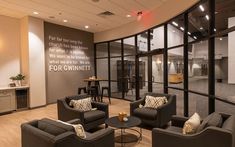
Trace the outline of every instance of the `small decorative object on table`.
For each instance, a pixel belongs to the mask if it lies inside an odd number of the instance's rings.
[[[118,115],[118,117],[119,121],[123,122],[124,121],[128,121],[127,114],[126,112],[120,112]]]

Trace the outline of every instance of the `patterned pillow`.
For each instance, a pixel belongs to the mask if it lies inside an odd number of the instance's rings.
[[[88,98],[77,100],[71,100],[69,104],[71,107],[72,105],[74,109],[81,111],[88,111],[92,110],[91,99],[90,97]]]
[[[196,133],[197,130],[200,125],[201,118],[200,117],[198,113],[194,113],[184,124],[182,132],[184,134],[192,134]]]
[[[77,136],[84,139],[86,138],[86,134],[84,129],[82,125],[80,124],[70,124],[66,122],[60,121],[62,120],[56,120],[59,122],[63,124],[68,125],[73,127],[75,131]]]
[[[166,97],[155,97],[147,95],[145,99],[145,103],[144,107],[146,107],[155,108],[155,109],[159,107],[168,102],[168,101]]]

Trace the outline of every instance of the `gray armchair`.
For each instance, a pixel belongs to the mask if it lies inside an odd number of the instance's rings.
[[[204,129],[194,134],[190,134],[184,135],[182,134],[182,130],[184,123],[189,118],[173,116],[172,120],[172,126],[168,127],[167,129],[155,128],[152,131],[152,147],[174,147],[172,146],[179,147],[235,147],[235,116],[225,115],[226,114],[221,114],[223,119],[222,127],[209,126],[204,128]],[[205,119],[209,120],[207,119],[212,115],[210,115]]]
[[[89,130],[98,126],[104,123],[107,118],[109,118],[109,111],[108,104],[97,102],[92,102],[92,108],[97,108],[97,110],[93,110],[84,112],[77,110],[73,109],[69,104],[71,100],[83,99],[89,97],[91,97],[87,95],[78,95],[74,96],[70,96],[62,99],[58,99],[57,101],[58,115],[58,119],[64,121],[68,121],[74,119],[80,119],[81,123],[84,127],[85,130]]]
[[[149,125],[153,127],[162,127],[166,125],[171,119],[172,115],[175,115],[176,113],[176,96],[174,95],[165,94],[155,93],[146,93],[144,98],[141,99],[134,102],[130,103],[130,115],[135,116],[141,119],[142,121],[142,123]],[[139,108],[139,106],[141,103],[144,107],[145,101],[145,99],[146,95],[150,95],[155,97],[160,96],[165,96],[168,100],[169,101],[165,104],[161,106],[156,109],[150,108]]]
[[[79,137],[78,137],[74,131],[74,127],[66,125],[56,121],[48,119],[43,119],[41,120],[35,120],[21,125],[21,137],[22,147],[104,147],[102,146],[110,147],[114,147],[114,132],[111,128],[103,129],[101,130],[91,134],[90,133],[86,133],[87,138],[83,139]]]

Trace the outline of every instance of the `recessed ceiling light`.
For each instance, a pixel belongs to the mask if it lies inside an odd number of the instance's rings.
[[[171,23],[176,26],[179,26],[177,25],[179,24],[174,21]]]
[[[218,39],[221,41],[224,39],[220,38]]]
[[[195,36],[192,37],[195,39],[197,39],[197,37]]]
[[[191,35],[190,31],[189,33],[188,31],[188,35]]]
[[[126,17],[129,18],[132,16],[129,14],[127,14]]]
[[[219,12],[215,11],[215,15],[216,14]]]
[[[215,32],[218,30],[214,29],[214,33]]]
[[[203,27],[200,27],[200,30],[203,30]]]
[[[209,20],[209,16],[207,15],[205,16],[207,20]]]
[[[87,29],[90,27],[87,25],[84,27]]]
[[[184,31],[184,28],[182,27],[179,28],[183,31]]]
[[[206,11],[205,10],[203,6],[201,4],[199,7],[202,12]]]
[[[64,19],[63,22],[68,22],[68,20]]]
[[[39,13],[35,11],[34,10],[33,14],[38,15]]]

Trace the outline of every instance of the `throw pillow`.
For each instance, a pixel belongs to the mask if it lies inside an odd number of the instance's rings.
[[[90,97],[88,98],[77,100],[71,100],[69,105],[72,106],[73,106],[74,109],[81,111],[88,111],[92,110],[91,99]]]
[[[183,134],[192,134],[196,133],[198,127],[199,127],[201,119],[198,113],[194,113],[185,123],[183,127]]]
[[[155,109],[161,106],[166,103],[167,103],[167,98],[165,97],[155,97],[147,95],[145,99],[145,103],[144,107],[146,107],[155,108]]]
[[[222,114],[217,113],[213,113],[211,114],[205,118],[199,127],[198,126],[197,132],[199,132],[206,128],[207,127],[211,126],[220,127],[222,126],[223,119],[221,115]]]
[[[82,125],[80,124],[75,124],[77,125],[73,124],[70,124],[66,122],[60,120],[56,120],[59,122],[66,125],[71,126],[73,127],[75,131],[77,136],[84,139],[86,138],[86,134],[84,129]]]

